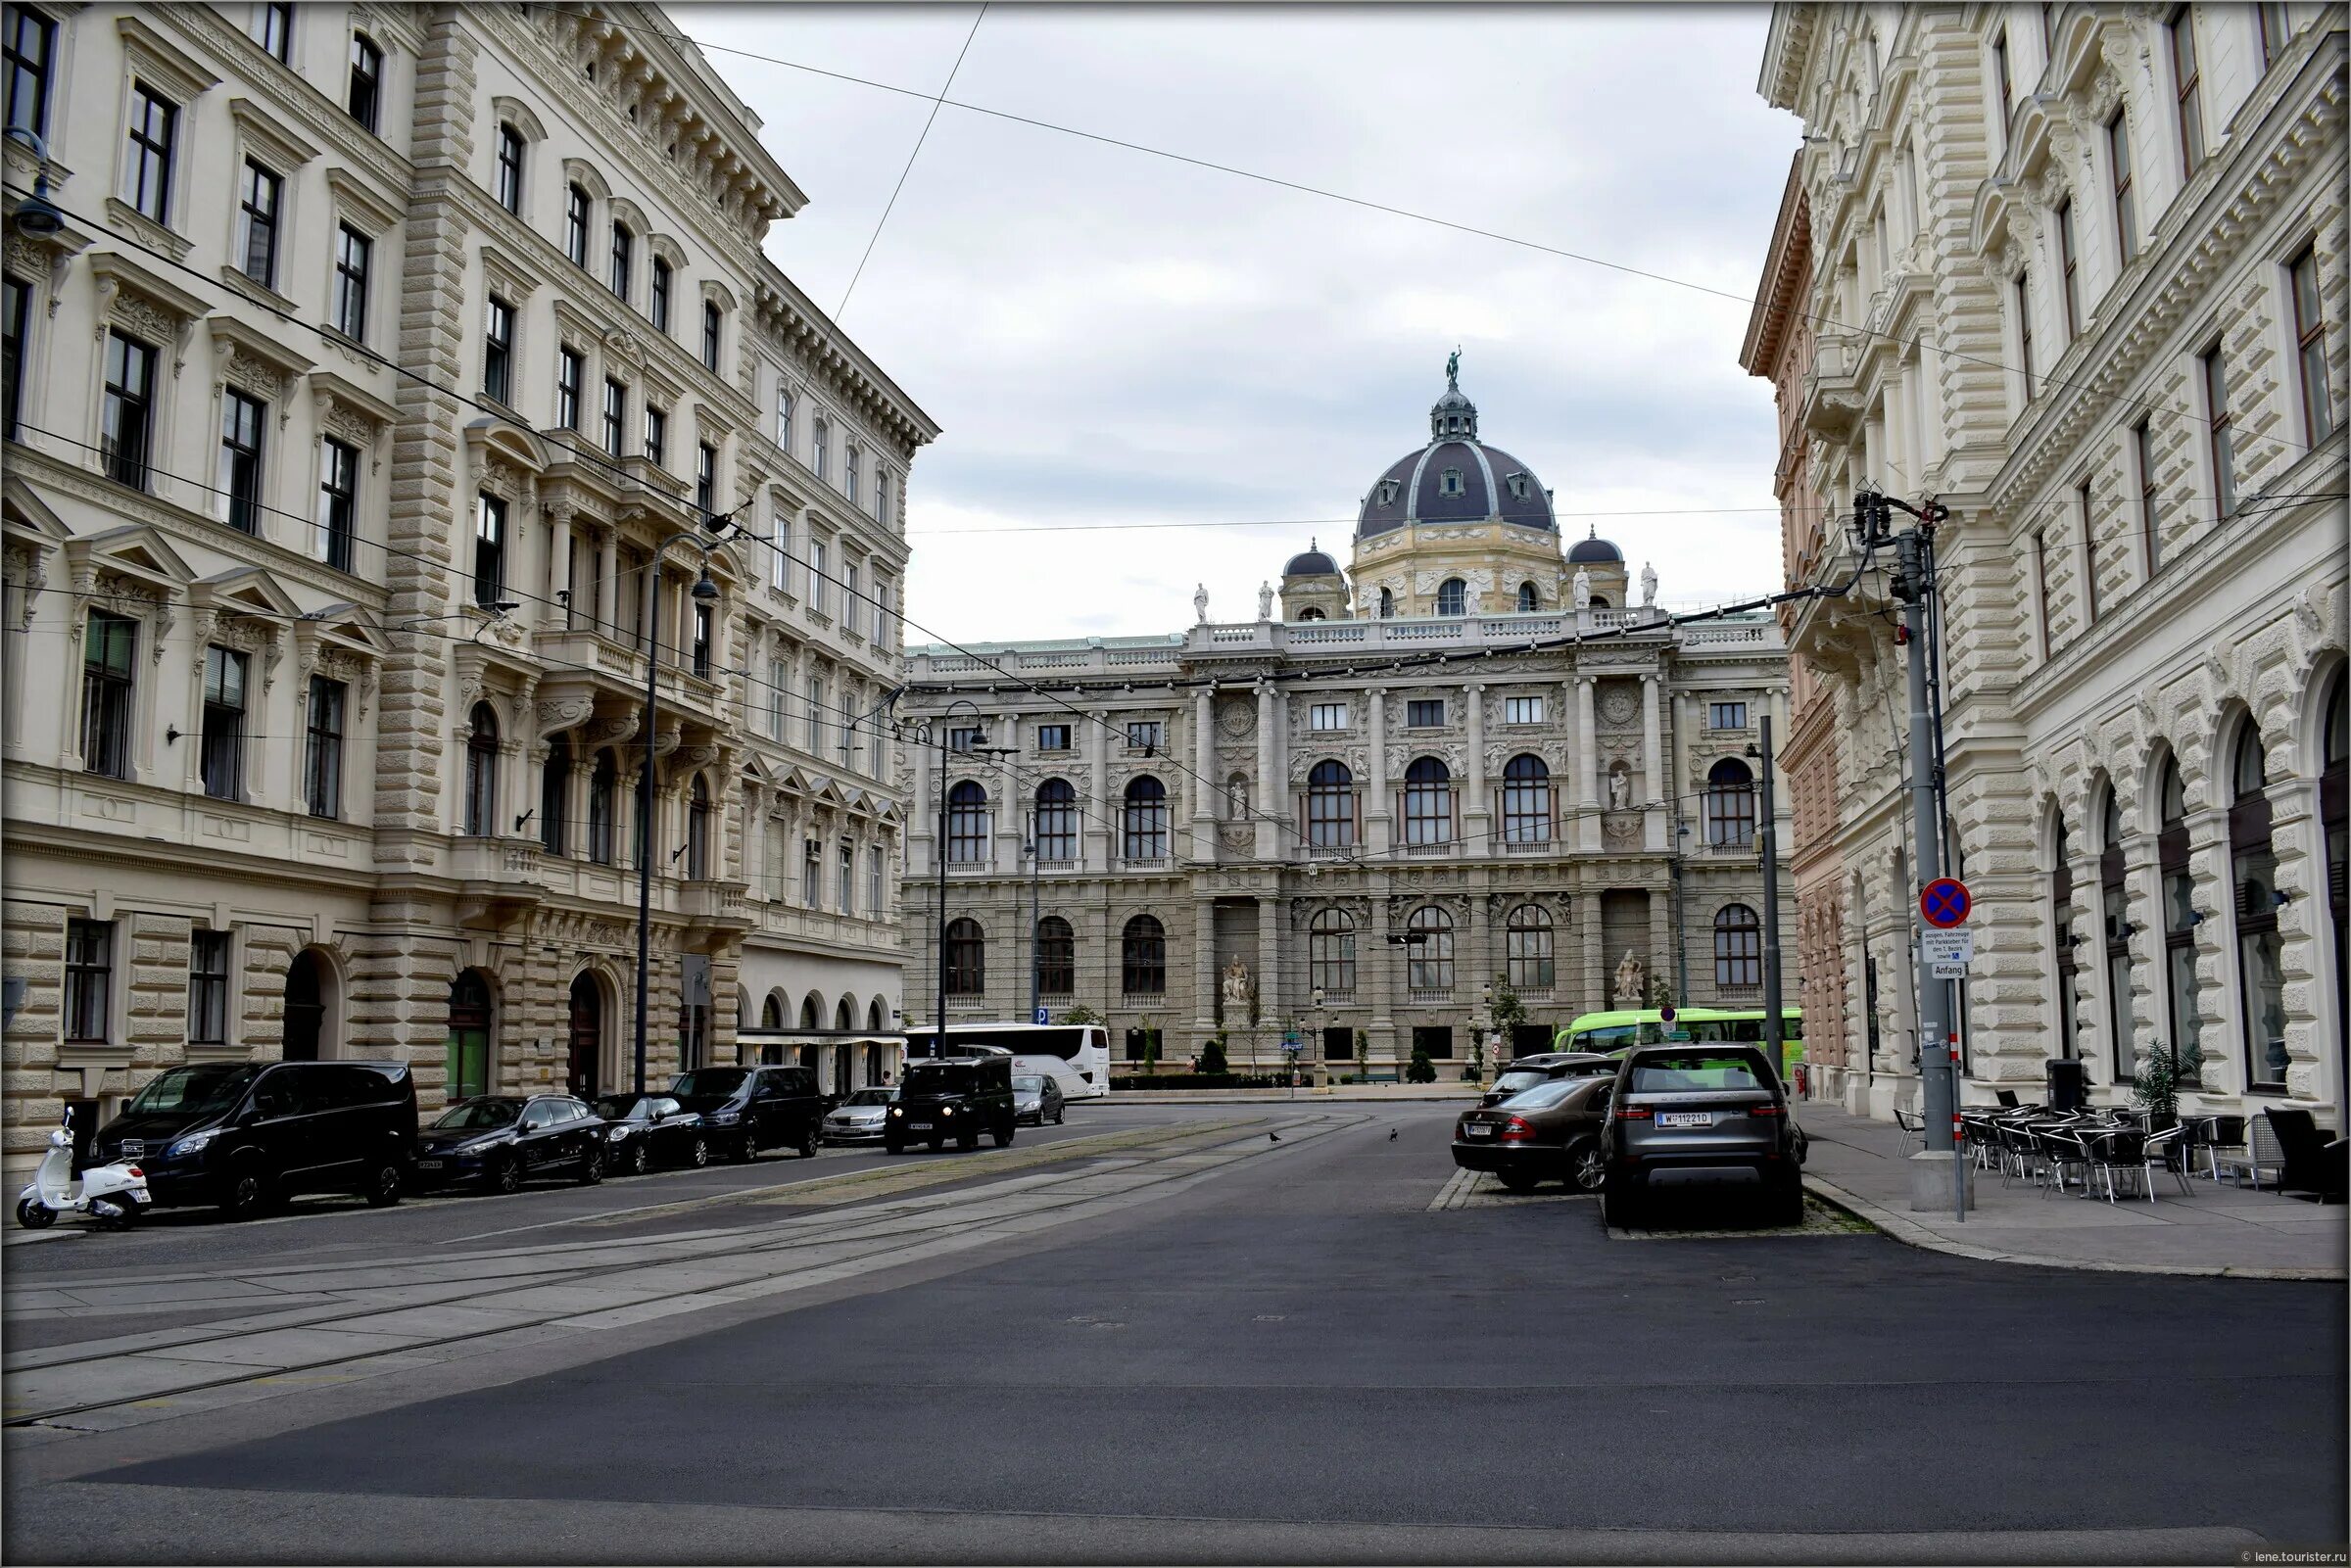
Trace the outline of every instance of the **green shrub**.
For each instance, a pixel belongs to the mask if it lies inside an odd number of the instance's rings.
[[[1199,1074],[1205,1076],[1224,1074],[1228,1073],[1228,1062],[1225,1049],[1223,1035],[1221,1030],[1217,1035],[1213,1036],[1201,1053],[1199,1064]]]
[[[1435,1068],[1424,1047],[1415,1046],[1407,1069],[1406,1080],[1415,1083],[1433,1083],[1437,1077]]]

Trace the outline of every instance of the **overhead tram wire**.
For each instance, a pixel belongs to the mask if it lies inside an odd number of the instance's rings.
[[[1758,303],[1753,297],[1597,256],[1247,168],[1010,112],[961,101],[755,51],[718,43],[682,32],[678,35],[700,50],[732,55],[894,94],[920,98],[980,115],[1391,215],[1706,295],[1752,309]],[[2129,397],[2083,382],[2033,373],[1984,356],[1933,343],[1922,333],[1905,338],[1873,332],[1816,311],[1793,308],[1789,313],[1822,328],[1857,333],[2006,374],[2025,374],[2029,383],[2098,393],[2117,402],[2169,413],[2209,427],[2213,420],[2148,397]],[[572,8],[555,0],[515,0],[526,9],[552,10],[619,31],[671,39],[648,28]],[[2313,448],[2263,432],[2239,430],[2236,434],[2270,442],[2297,452]]]

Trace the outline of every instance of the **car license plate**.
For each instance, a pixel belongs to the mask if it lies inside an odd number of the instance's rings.
[[[909,1124],[910,1130],[925,1131],[934,1130],[934,1123],[926,1122],[913,1122]]]
[[[1463,1129],[1467,1137],[1491,1137],[1493,1133],[1492,1125],[1482,1124],[1469,1124]]]
[[[126,1189],[127,1195],[134,1204],[145,1204],[151,1202],[151,1195],[147,1190],[135,1189]]]
[[[1680,1128],[1703,1128],[1712,1125],[1712,1114],[1704,1112],[1665,1112],[1657,1114],[1656,1120],[1659,1127]]]
[[[427,1159],[416,1161],[416,1166],[420,1169],[441,1169],[444,1164],[441,1160]]]

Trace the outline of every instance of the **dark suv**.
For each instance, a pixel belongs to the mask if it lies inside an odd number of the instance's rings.
[[[1605,1159],[1604,1216],[1609,1225],[1641,1224],[1657,1177],[1689,1172],[1751,1173],[1761,1184],[1770,1223],[1794,1225],[1802,1221],[1801,1144],[1781,1084],[1762,1050],[1739,1044],[1643,1046],[1627,1052],[1617,1073],[1603,1136]]]
[[[394,1062],[198,1063],[170,1069],[148,1082],[96,1138],[91,1158],[103,1162],[126,1160],[141,1165],[157,1206],[218,1205],[231,1219],[249,1218],[295,1195],[352,1191],[378,1207],[397,1203],[409,1179],[418,1127],[413,1083],[408,1065]]]
[[[901,1154],[908,1144],[927,1141],[934,1150],[941,1149],[951,1136],[964,1149],[976,1148],[983,1132],[991,1136],[998,1148],[1014,1142],[1016,1115],[1010,1057],[998,1056],[974,1059],[920,1059],[907,1064],[896,1099],[888,1106],[883,1142],[888,1154]]]
[[[819,1096],[814,1070],[800,1066],[760,1066],[732,1068],[698,1068],[676,1076],[668,1092],[686,1111],[697,1113],[712,1156],[744,1163],[763,1150],[788,1147],[806,1159],[817,1154],[825,1103]]]

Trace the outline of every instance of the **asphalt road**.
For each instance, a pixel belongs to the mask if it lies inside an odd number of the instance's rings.
[[[2232,1561],[2240,1544],[2342,1543],[2346,1489],[2342,1286],[2055,1272],[1947,1259],[1868,1234],[1611,1240],[1590,1201],[1550,1198],[1431,1211],[1448,1176],[1445,1109],[1382,1110],[1072,1228],[716,1318],[700,1314],[98,1434],[35,1428],[11,1433],[0,1541],[12,1560],[1603,1561]],[[10,1290],[21,1265],[102,1243],[11,1250]],[[1135,1107],[1119,1115],[1167,1121],[1198,1112]]]

